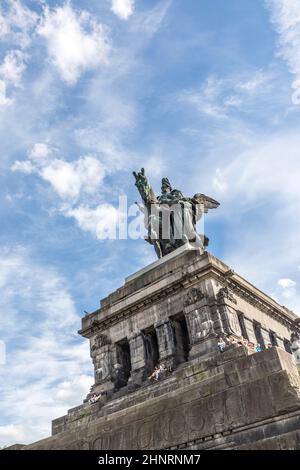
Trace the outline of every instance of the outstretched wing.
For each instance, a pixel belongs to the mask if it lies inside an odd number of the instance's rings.
[[[219,207],[220,203],[212,198],[200,193],[196,193],[193,197],[192,200],[195,204],[199,204],[203,206],[204,212],[205,213],[207,213],[209,209],[214,209],[218,207]]]

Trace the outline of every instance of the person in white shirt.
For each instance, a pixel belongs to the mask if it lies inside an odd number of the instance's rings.
[[[221,337],[220,336],[217,344],[218,350],[222,353],[224,352],[226,345],[226,344],[223,338]]]

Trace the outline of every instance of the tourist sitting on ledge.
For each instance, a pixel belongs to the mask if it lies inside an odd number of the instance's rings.
[[[151,379],[155,379],[153,380],[158,381],[161,377],[166,371],[167,370],[165,364],[163,363],[158,366],[156,366],[153,372],[148,378]]]
[[[244,336],[240,336],[240,338],[241,339],[237,340],[237,343],[238,345],[247,346],[247,340],[242,337]]]
[[[244,346],[249,350],[254,352],[255,344],[249,341],[245,338],[242,336],[241,336],[238,338],[237,338],[232,335],[230,335],[227,339],[228,344],[231,345]]]
[[[160,378],[165,375],[167,371],[167,367],[166,367],[165,363],[161,363],[159,367],[159,378]]]
[[[101,396],[102,395],[101,393],[97,395],[95,392],[89,399],[89,404],[93,404],[97,402]]]
[[[223,353],[226,347],[226,344],[223,338],[221,337],[220,336],[217,344],[217,345],[219,352]]]
[[[152,374],[147,378],[150,379],[158,380],[159,371],[159,367],[157,365],[154,369],[154,372],[153,370]]]
[[[262,349],[259,343],[256,345],[255,352],[261,352],[262,350]]]
[[[227,342],[229,346],[237,344],[237,340],[233,335],[229,335],[226,339],[226,343]]]

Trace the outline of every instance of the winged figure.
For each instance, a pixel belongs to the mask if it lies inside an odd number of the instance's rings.
[[[196,193],[192,198],[184,197],[181,191],[177,189],[173,189],[168,178],[163,178],[161,186],[161,195],[156,196],[145,174],[144,167],[139,173],[133,172],[135,179],[135,183],[143,201],[143,206],[138,204],[145,217],[145,223],[148,233],[146,240],[154,246],[158,258],[165,256],[186,243],[192,243],[194,247],[203,248],[207,247],[209,240],[204,234],[197,234],[196,225],[203,215],[211,209],[217,208],[219,204],[217,201],[201,193]]]

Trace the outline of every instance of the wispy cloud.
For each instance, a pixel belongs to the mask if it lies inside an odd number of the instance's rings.
[[[19,0],[4,0],[0,6],[0,36],[3,40],[14,44],[22,49],[26,49],[31,44],[34,31],[39,19],[39,15],[27,7]]]
[[[216,198],[222,201],[222,211],[230,228],[231,242],[227,245],[224,255],[228,263],[232,265],[246,277],[254,282],[269,293],[274,293],[279,301],[300,312],[300,293],[293,280],[293,276],[299,276],[297,266],[300,259],[298,250],[300,227],[299,220],[296,216],[300,211],[296,173],[300,173],[300,168],[297,149],[300,144],[298,130],[293,132],[289,131],[274,135],[252,138],[252,143],[247,150],[236,152],[235,156],[230,156],[230,162],[220,167],[216,171],[212,181]],[[222,154],[222,158],[227,160],[226,155]],[[258,270],[256,266],[264,266]],[[283,154],[285,164],[282,163]],[[285,278],[282,273],[288,274]]]
[[[221,103],[219,104],[218,102],[223,85],[223,80],[212,76],[211,76],[206,79],[205,83],[200,87],[199,93],[195,93],[195,90],[187,90],[180,94],[179,101],[195,106],[198,111],[203,114],[209,117],[218,118],[226,118],[227,116],[224,107]]]
[[[23,71],[25,70],[26,64],[25,66],[26,55],[22,51],[16,50],[12,50],[7,53],[2,64],[0,66],[0,76],[7,84],[10,83],[15,86],[19,86],[21,81]]]
[[[0,264],[1,310],[6,312],[1,317],[1,339],[7,344],[7,363],[0,366],[1,390],[1,407],[0,439],[1,445],[7,445],[16,441],[29,442],[49,435],[51,419],[65,413],[69,407],[79,403],[84,398],[92,381],[88,374],[91,370],[87,344],[75,335],[80,323],[80,318],[78,314],[66,280],[50,266],[44,266],[33,261],[27,249],[20,247],[7,247],[0,250]]]
[[[274,87],[272,73],[266,70],[251,70],[251,78],[247,77],[243,77],[241,72],[237,72],[235,76],[220,77],[213,75],[208,76],[198,88],[188,89],[178,94],[177,99],[180,103],[187,104],[195,107],[199,113],[210,119],[225,120],[232,116],[233,112],[243,110],[241,111],[246,112],[254,108],[258,100],[263,96],[265,99]]]
[[[278,49],[279,56],[286,61],[289,71],[296,77],[292,84],[292,88],[294,91],[292,95],[292,102],[295,104],[300,104],[300,4],[298,0],[264,0],[271,13],[271,20],[279,36]]]
[[[6,83],[2,80],[0,80],[0,106],[4,106],[9,105],[13,102],[13,100],[7,96],[7,90]]]
[[[145,33],[150,36],[154,35],[160,28],[172,4],[172,0],[163,0],[158,2],[155,6],[150,9],[143,12],[139,12],[139,14],[135,15],[134,21],[132,22],[131,29],[134,31],[141,32]]]
[[[0,105],[7,105],[13,102],[12,98],[7,97],[7,90],[9,86],[15,87],[19,87],[21,82],[22,75],[26,67],[26,61],[27,55],[23,52],[19,50],[10,50],[5,56],[3,62],[0,66]]]

